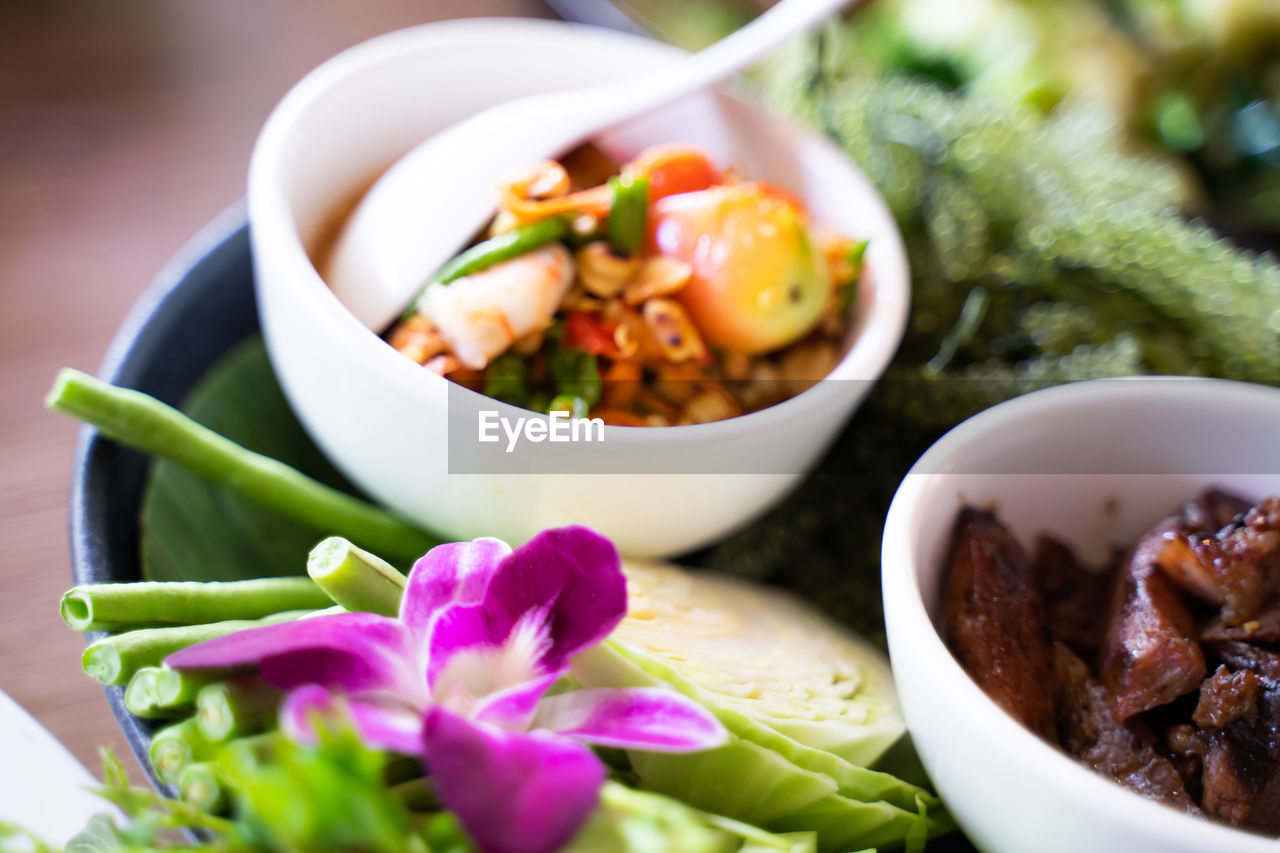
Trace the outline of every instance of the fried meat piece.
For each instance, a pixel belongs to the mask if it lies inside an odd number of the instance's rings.
[[[1095,659],[1102,642],[1105,624],[1099,615],[1105,612],[1108,590],[1112,582],[1111,573],[1090,571],[1082,566],[1069,546],[1047,535],[1042,535],[1037,538],[1032,571],[1046,607],[1050,636],[1055,640],[1063,643],[1086,660]]]
[[[1230,524],[1237,518],[1248,512],[1252,505],[1248,500],[1217,489],[1210,489],[1183,505],[1182,516],[1191,532],[1212,533]]]
[[[1022,724],[1051,742],[1055,733],[1051,687],[1046,678],[1052,659],[1043,604],[1032,580],[1029,559],[1012,534],[991,513],[966,506],[959,515],[951,543],[946,582],[945,638],[956,659],[990,698]]]
[[[1241,641],[1216,642],[1210,647],[1214,657],[1233,671],[1248,670],[1260,677],[1269,688],[1280,688],[1280,652],[1260,648]]]
[[[1115,698],[1114,710],[1118,720],[1123,720],[1171,701],[1197,688],[1206,675],[1204,655],[1195,638],[1195,628],[1192,617],[1174,585],[1157,567],[1155,558],[1165,546],[1166,520],[1143,536],[1133,550],[1115,585],[1101,659],[1101,679]]]
[[[1183,778],[1170,760],[1154,750],[1154,738],[1141,721],[1119,722],[1112,714],[1110,698],[1105,688],[1091,676],[1087,665],[1064,644],[1056,641],[1053,646],[1055,701],[1062,746],[1077,760],[1142,795],[1168,804],[1192,814],[1199,814],[1200,810],[1188,795]]]
[[[1245,667],[1232,672],[1224,664],[1203,684],[1193,719],[1202,730],[1186,742],[1199,744],[1202,767],[1198,781],[1201,805],[1206,813],[1230,824],[1276,834],[1280,831],[1280,690],[1266,672],[1275,675],[1280,655],[1240,643],[1228,643],[1214,649],[1220,659],[1229,659]]]
[[[1202,776],[1202,805],[1205,813],[1231,824],[1275,833],[1280,830],[1280,778],[1276,763],[1256,729],[1240,721],[1208,733]]]
[[[1280,643],[1280,602],[1273,600],[1265,608],[1246,621],[1237,625],[1228,625],[1221,616],[1215,617],[1202,628],[1200,636],[1202,642],[1241,641],[1251,643]]]
[[[1232,673],[1226,666],[1221,666],[1201,685],[1199,699],[1192,716],[1193,721],[1202,729],[1221,728],[1242,718],[1251,724],[1257,719],[1260,684],[1256,675],[1247,669]]]
[[[1166,727],[1161,736],[1161,748],[1180,775],[1194,802],[1199,800],[1199,782],[1206,746],[1202,731],[1190,723],[1178,723]]]
[[[1189,591],[1208,602],[1222,607],[1221,619],[1229,627],[1239,626],[1254,618],[1272,596],[1280,568],[1280,498],[1270,497],[1214,532],[1194,529],[1187,518],[1162,522],[1163,547],[1153,550],[1155,560],[1168,575]]]

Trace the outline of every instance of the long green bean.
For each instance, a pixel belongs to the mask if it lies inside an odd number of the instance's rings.
[[[283,736],[279,730],[275,729],[261,734],[233,739],[222,745],[222,749],[218,752],[217,763],[225,770],[233,774],[255,768],[259,768],[270,762],[279,741]]]
[[[433,537],[387,511],[317,481],[276,460],[251,451],[202,426],[177,410],[143,393],[113,386],[74,369],[63,369],[46,399],[47,407],[87,422],[115,441],[173,461],[212,480],[235,488],[269,509],[314,528],[341,535],[396,560],[411,561],[439,542]]]
[[[142,667],[130,678],[124,693],[124,702],[127,709],[135,715],[146,718],[156,718],[172,715],[156,706],[155,695],[156,675],[161,670],[157,667]]]
[[[80,631],[121,631],[133,628],[199,624],[234,619],[257,619],[279,612],[328,607],[333,601],[312,580],[301,577],[281,577],[222,582],[146,582],[82,585],[74,587],[64,594],[60,607],[62,618],[72,629]]]
[[[245,676],[205,686],[197,695],[195,719],[202,733],[211,741],[222,742],[245,735],[258,733],[275,723],[281,698],[280,691],[256,676]]]
[[[639,252],[644,245],[648,202],[648,182],[646,178],[627,175],[610,177],[608,182],[612,198],[608,221],[609,242],[619,251],[633,255]]]
[[[231,674],[225,670],[180,670],[162,666],[156,673],[154,690],[156,707],[171,712],[185,712],[194,709],[196,697],[201,689],[208,685],[225,679]]]
[[[427,288],[434,283],[447,284],[457,279],[535,250],[547,244],[565,237],[570,230],[568,221],[558,215],[523,225],[488,239],[462,252],[427,281],[402,314],[402,320],[412,316]]]
[[[182,771],[193,763],[212,759],[221,747],[203,735],[193,717],[158,731],[149,746],[149,758],[158,778],[166,784],[178,785]]]
[[[227,804],[225,791],[218,777],[215,764],[205,761],[188,764],[179,775],[177,785],[180,798],[210,814],[217,814],[225,811]]]
[[[83,653],[82,662],[85,673],[106,685],[123,685],[141,668],[147,666],[159,666],[169,655],[200,642],[262,625],[299,618],[313,611],[289,611],[258,620],[231,620],[200,625],[142,629],[110,636],[90,644]]]
[[[397,615],[407,580],[400,572],[380,558],[361,549],[342,537],[331,537],[321,542],[310,552],[307,563],[307,571],[313,581],[335,602],[351,612],[369,612],[389,616]]]

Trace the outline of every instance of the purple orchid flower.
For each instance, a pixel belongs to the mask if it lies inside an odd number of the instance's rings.
[[[361,736],[372,745],[423,757],[439,797],[483,849],[492,853],[549,853],[569,841],[595,806],[606,769],[586,744],[668,752],[700,751],[723,744],[728,736],[710,712],[675,692],[654,688],[580,689],[547,696],[548,689],[567,672],[573,656],[606,638],[626,613],[626,587],[617,552],[610,541],[581,526],[547,530],[516,550],[496,539],[441,545],[420,559],[412,569],[397,619],[362,613],[325,615],[248,630],[193,646],[168,658],[169,666],[188,668],[228,667],[257,663],[265,680],[289,692],[282,709],[282,725],[294,738],[310,739],[314,714],[342,703]]]

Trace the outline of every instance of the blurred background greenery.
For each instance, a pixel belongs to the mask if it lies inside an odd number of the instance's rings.
[[[841,29],[843,53],[851,70],[860,75],[903,75],[1045,113],[1085,106],[1120,124],[1132,148],[1160,151],[1185,170],[1188,209],[1209,213],[1230,230],[1254,240],[1280,228],[1280,3],[1275,0],[869,0],[846,14]],[[757,0],[620,0],[614,5],[639,26],[690,49],[703,46],[744,23],[768,5]],[[592,2],[551,3],[586,16]]]

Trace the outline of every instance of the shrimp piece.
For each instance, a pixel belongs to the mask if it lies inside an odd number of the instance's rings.
[[[424,364],[445,350],[447,346],[440,334],[424,316],[415,315],[396,327],[389,338],[389,343],[396,349],[419,364]]]
[[[467,367],[479,370],[518,340],[546,328],[566,295],[574,278],[572,256],[562,245],[553,244],[445,284],[433,283],[426,290],[420,303],[419,312],[433,322],[454,356]]]

